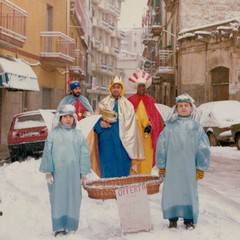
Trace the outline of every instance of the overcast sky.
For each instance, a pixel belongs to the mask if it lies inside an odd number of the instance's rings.
[[[148,7],[147,6],[147,0],[124,0],[126,1],[122,2],[120,20],[118,24],[118,27],[123,29],[124,28],[141,27],[142,16],[144,8]]]

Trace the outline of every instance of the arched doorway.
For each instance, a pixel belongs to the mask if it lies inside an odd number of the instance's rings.
[[[215,101],[224,100],[228,100],[229,98],[229,69],[225,67],[218,67],[213,69],[212,69],[210,73],[211,73],[211,77],[212,93],[212,100]]]

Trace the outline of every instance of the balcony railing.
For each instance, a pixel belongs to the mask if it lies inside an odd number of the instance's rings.
[[[23,47],[24,44],[26,40],[26,21],[27,15],[26,11],[25,11],[14,4],[8,1],[4,0],[0,0],[0,38],[1,42],[0,45],[2,47]]]
[[[92,38],[93,46],[93,47],[98,48],[102,47],[101,46],[101,44],[100,40],[94,37]]]
[[[119,54],[120,50],[118,47],[110,47],[110,54],[116,56]]]
[[[106,70],[108,69],[108,65],[106,63],[102,63],[101,65],[101,69]]]
[[[125,32],[121,30],[118,30],[116,31],[116,35],[118,38],[122,38],[126,37],[126,33]]]
[[[156,70],[155,75],[157,76],[163,74],[174,74],[174,51],[170,50],[159,50],[157,55],[156,56],[156,63],[155,68]]]
[[[119,54],[120,50],[118,47],[114,47],[114,52],[117,54]]]
[[[120,9],[116,6],[111,3],[109,3],[109,11],[110,9],[115,16],[116,13],[117,16],[120,15]]]
[[[73,75],[86,76],[86,57],[81,53],[80,49],[75,49],[75,59],[73,65],[69,67],[70,73]]]
[[[103,52],[103,45],[100,40],[95,37],[92,38],[93,46],[96,50],[101,52],[102,50]]]
[[[104,62],[98,63],[96,63],[92,62],[92,70],[95,72],[111,76],[114,76],[114,67],[111,65]]]
[[[74,62],[74,53],[75,43],[74,39],[73,39],[66,35],[61,32],[42,32],[40,33],[41,39],[41,53],[40,51],[41,60],[50,64],[62,66],[62,65],[71,64]]]
[[[143,34],[143,44],[147,46],[150,45],[155,45],[158,39],[156,39],[158,38],[154,36],[152,32],[151,34],[148,30],[147,32]]]
[[[151,31],[152,32],[154,36],[160,36],[161,33],[163,28],[162,29],[161,16],[160,14],[155,14],[157,15],[152,16],[152,20]]]
[[[170,50],[159,50],[157,55],[156,56],[156,67],[173,67],[173,61],[174,51]]]

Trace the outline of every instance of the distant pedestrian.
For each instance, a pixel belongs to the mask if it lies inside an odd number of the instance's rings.
[[[159,175],[165,177],[162,198],[162,209],[164,219],[169,219],[169,228],[177,228],[177,222],[179,218],[183,218],[186,229],[194,229],[197,222],[199,211],[198,191],[197,180],[203,179],[204,171],[208,170],[210,159],[210,147],[207,135],[206,135],[202,126],[192,118],[195,112],[194,100],[188,94],[182,94],[176,98],[176,104],[173,108],[173,112],[165,127],[158,138],[156,156],[157,166],[159,169]]]
[[[47,180],[50,197],[52,222],[52,226],[55,236],[60,235],[66,235],[67,233],[76,231],[78,227],[80,206],[82,194],[81,185],[81,178],[84,182],[86,174],[90,173],[90,158],[87,143],[82,133],[76,129],[77,117],[75,112],[75,108],[71,105],[63,105],[55,117],[58,117],[59,122],[50,133],[46,141],[40,167],[40,171],[46,173],[46,180]]]

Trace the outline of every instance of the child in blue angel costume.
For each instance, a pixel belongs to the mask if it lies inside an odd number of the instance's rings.
[[[179,218],[183,218],[186,229],[194,229],[198,219],[199,207],[197,181],[203,178],[204,172],[208,169],[210,160],[210,147],[207,135],[206,135],[202,126],[198,122],[193,119],[196,113],[196,107],[192,98],[186,94],[182,94],[176,98],[176,104],[173,108],[172,114],[166,122],[166,126],[158,138],[156,155],[157,161],[157,166],[159,169],[159,176],[165,177],[162,198],[162,209],[164,219],[169,219],[169,228],[177,228],[177,222]]]
[[[67,233],[76,231],[78,227],[80,206],[82,196],[81,183],[81,178],[84,183],[86,174],[90,173],[90,157],[87,143],[82,133],[76,129],[77,118],[74,106],[70,105],[63,105],[61,109],[56,113],[55,118],[58,118],[58,125],[53,128],[46,141],[40,166],[40,171],[46,174],[46,178],[48,183],[48,187],[50,198],[52,222],[52,227],[56,237],[58,235],[66,235]]]

